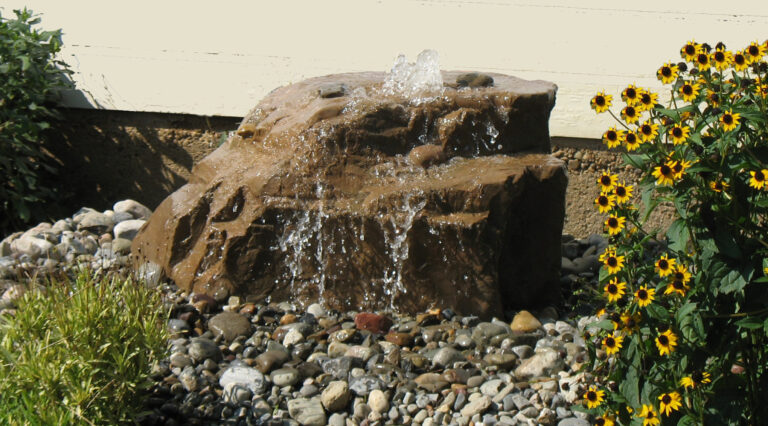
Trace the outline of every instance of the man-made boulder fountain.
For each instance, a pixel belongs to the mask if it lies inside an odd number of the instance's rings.
[[[228,293],[275,301],[291,300],[304,304],[320,301],[336,309],[394,309],[415,312],[435,306],[483,316],[498,315],[507,307],[540,305],[559,301],[560,244],[567,177],[561,161],[549,156],[548,120],[557,89],[552,83],[522,80],[504,75],[427,72],[428,82],[408,68],[398,77],[398,66],[392,73],[353,73],[314,78],[274,90],[250,112],[227,142],[195,167],[192,179],[159,206],[134,241],[132,251],[138,259],[158,264],[182,288],[219,297]]]

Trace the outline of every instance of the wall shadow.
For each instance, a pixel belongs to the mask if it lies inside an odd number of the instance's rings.
[[[167,196],[186,182],[194,165],[219,146],[228,131],[236,130],[242,117],[209,117],[181,114],[172,114],[86,109],[60,109],[64,119],[54,125],[45,147],[60,165],[56,185],[65,197],[56,210],[70,214],[81,207],[86,206],[102,210],[111,208],[116,201],[132,198],[153,209]]]

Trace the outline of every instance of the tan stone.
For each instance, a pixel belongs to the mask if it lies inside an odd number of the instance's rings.
[[[529,312],[526,310],[522,310],[516,314],[510,326],[513,332],[522,333],[528,333],[534,331],[542,326],[539,320]]]
[[[398,95],[379,94],[384,73],[356,73],[310,79],[273,91],[244,119],[239,132],[195,167],[189,182],[162,202],[134,240],[132,250],[137,259],[158,263],[179,287],[191,292],[213,294],[222,289],[254,300],[293,301],[304,306],[321,298],[330,308],[375,310],[390,307],[415,313],[436,306],[488,317],[502,314],[505,308],[552,304],[559,298],[560,241],[567,179],[563,162],[549,155],[548,119],[556,89],[553,84],[493,74],[493,87],[446,89],[442,95],[418,104]],[[430,144],[439,147],[447,162],[415,165],[405,159],[414,148]],[[322,87],[340,82],[345,89],[332,97],[319,97]],[[444,81],[454,81],[460,72],[444,72]]]

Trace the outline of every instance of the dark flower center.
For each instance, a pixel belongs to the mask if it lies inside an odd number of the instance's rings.
[[[646,125],[641,126],[641,132],[646,135],[651,135],[652,133],[652,128],[650,125],[644,124]]]
[[[667,260],[663,259],[661,259],[658,261],[658,265],[659,269],[664,270],[668,269],[669,265]]]
[[[733,122],[733,116],[729,114],[725,114],[722,119],[724,124],[729,125],[731,125]]]
[[[681,272],[675,272],[674,274],[674,278],[677,280],[682,281],[684,278],[684,274]]]
[[[673,166],[673,171],[676,173],[680,173],[683,169],[683,168],[682,164],[679,163],[675,163],[674,168]]]
[[[661,402],[667,405],[670,404],[671,400],[672,400],[670,396],[668,394],[664,394],[662,398]]]
[[[611,294],[616,294],[618,290],[617,286],[614,284],[609,284],[608,288],[608,292]]]
[[[738,65],[742,65],[746,63],[746,58],[741,54],[735,54],[733,58],[734,63]]]
[[[626,190],[624,187],[620,186],[618,186],[615,191],[617,196],[622,197],[626,196]]]
[[[707,55],[702,53],[703,54],[699,54],[697,58],[697,62],[702,65],[704,65],[708,64],[708,57]]]
[[[636,114],[634,107],[626,107],[625,110],[625,115],[628,117],[634,117]]]
[[[612,131],[608,131],[606,134],[607,139],[613,141],[617,139],[618,137],[618,136],[617,132],[610,130]]]
[[[748,53],[752,56],[758,56],[759,54],[759,49],[757,46],[751,45],[748,48]]]
[[[627,98],[633,99],[636,98],[637,94],[634,88],[627,88],[625,92]]]
[[[685,53],[690,56],[694,55],[696,53],[696,49],[694,45],[689,44],[685,46]]]
[[[613,257],[609,257],[606,262],[608,266],[612,267],[616,267],[618,265],[618,261],[617,258]],[[609,288],[610,290],[610,287]]]
[[[611,320],[616,323],[620,323],[621,321],[620,315],[616,313],[613,313],[611,316]]]
[[[608,226],[612,228],[618,227],[618,221],[617,219],[612,217],[608,219]]]
[[[693,87],[691,85],[687,84],[683,86],[682,90],[685,95],[691,95],[693,91]]]
[[[601,179],[601,184],[604,186],[610,186],[612,181],[610,177],[608,176],[602,176]]]
[[[701,382],[703,378],[703,374],[702,373],[697,371],[698,372],[694,372],[691,377],[693,381],[697,383]]]
[[[610,348],[615,346],[615,340],[611,337],[607,337],[605,341],[605,345]]]
[[[676,128],[673,128],[672,133],[674,137],[679,138],[683,136],[683,132],[682,128],[678,127],[674,127]]]
[[[645,93],[641,95],[640,99],[642,103],[647,105],[650,104],[651,100],[652,99],[650,95]]]
[[[715,93],[711,93],[713,94],[710,94],[709,98],[711,102],[715,103],[719,102],[719,95]]]
[[[648,298],[648,294],[646,290],[640,289],[642,290],[638,290],[638,298],[642,300],[644,300]]]
[[[665,335],[660,335],[658,338],[659,342],[662,346],[666,346],[669,344],[669,340],[667,336]]]
[[[636,142],[636,135],[633,133],[627,133],[626,138],[626,142],[630,144],[632,144]]]
[[[670,67],[664,66],[661,70],[661,74],[665,77],[669,77],[672,75],[672,71]]]
[[[605,422],[606,421],[602,418],[599,418],[595,420],[595,425],[598,426],[604,426]]]
[[[672,171],[669,166],[665,165],[662,165],[661,168],[661,173],[663,176],[667,176],[671,174],[672,172]]]
[[[765,180],[765,177],[762,171],[756,171],[755,174],[754,179],[759,182],[761,182]]]
[[[597,396],[596,392],[592,391],[588,391],[587,394],[587,398],[589,401],[593,401],[593,402],[597,400]]]
[[[676,280],[674,281],[673,282],[673,287],[677,290],[683,290],[684,288],[684,283],[683,285],[682,281]]]
[[[721,62],[725,61],[725,56],[723,52],[719,51],[717,51],[714,55],[714,57],[717,62]]]
[[[598,199],[598,204],[602,206],[605,206],[609,204],[609,201],[607,197],[603,195],[600,195]]]
[[[721,182],[716,182],[714,185],[714,189],[717,191],[721,191],[723,190],[723,186]]]
[[[604,106],[606,102],[604,97],[602,96],[596,96],[595,101],[596,105],[600,106]]]

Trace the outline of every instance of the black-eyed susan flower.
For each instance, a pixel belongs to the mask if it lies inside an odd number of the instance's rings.
[[[659,185],[672,185],[674,182],[674,173],[672,168],[674,165],[674,161],[669,161],[666,163],[655,167],[652,175],[657,179],[656,184]]]
[[[754,63],[758,61],[765,55],[766,51],[765,46],[760,44],[755,41],[745,48],[744,51],[748,63],[750,64]]]
[[[696,55],[693,61],[698,68],[703,71],[708,69],[711,67],[710,58],[709,54],[703,51]]]
[[[605,94],[604,92],[598,92],[591,100],[590,104],[592,109],[596,110],[596,113],[601,113],[607,111],[610,107],[612,103],[612,95]]]
[[[586,400],[587,406],[590,409],[600,406],[604,399],[605,392],[599,389],[595,386],[591,385],[582,397]]]
[[[600,213],[605,213],[610,211],[616,204],[616,196],[611,194],[602,193],[595,199],[595,203]]]
[[[761,169],[763,170],[751,171],[750,172],[749,186],[760,190],[766,188],[766,179],[768,179],[768,169]]]
[[[635,106],[637,110],[642,112],[651,110],[658,102],[658,94],[651,92],[647,90],[641,90],[639,98],[639,102]]]
[[[634,293],[636,302],[641,307],[645,307],[649,305],[655,298],[655,289],[651,288],[647,288],[646,286],[642,286]]]
[[[617,330],[622,326],[620,314],[616,312],[612,312],[609,317],[609,318],[613,324],[613,330]]]
[[[594,424],[596,426],[615,426],[615,422],[614,417],[606,413],[601,416],[596,418]]]
[[[678,124],[676,124],[668,130],[668,134],[672,141],[674,145],[678,145],[684,143],[688,139],[691,130],[690,127]]]
[[[671,279],[678,280],[684,283],[690,282],[691,274],[686,266],[682,264],[677,264],[674,271],[671,275]]]
[[[757,95],[764,98],[768,97],[768,84],[756,84],[754,90],[756,95]]]
[[[614,274],[619,272],[623,268],[625,256],[619,255],[616,254],[615,250],[607,250],[601,255],[600,254],[599,260],[605,265],[607,270],[609,274]]]
[[[621,110],[621,115],[622,119],[629,124],[633,124],[638,122],[640,117],[641,112],[637,110],[634,106],[627,106]]]
[[[714,191],[715,192],[720,193],[728,190],[729,184],[724,181],[721,180],[717,181],[710,181],[709,184],[710,189]]]
[[[707,372],[695,371],[689,376],[683,377],[680,381],[680,385],[688,389],[694,389],[702,385],[706,384],[711,383],[711,375]]]
[[[602,344],[604,349],[609,356],[614,354],[618,352],[621,348],[624,337],[622,336],[607,336],[602,340]]]
[[[618,279],[614,277],[604,287],[605,295],[609,302],[615,302],[619,300],[625,293],[626,286],[626,282],[618,282]]]
[[[707,104],[711,106],[712,107],[718,107],[720,104],[721,99],[719,94],[715,92],[711,92],[707,94],[706,99]]]
[[[647,142],[651,141],[658,135],[658,131],[659,125],[651,122],[651,120],[646,120],[638,129],[638,133],[640,137],[643,142]]]
[[[660,424],[660,420],[653,405],[643,404],[641,411],[636,415],[643,420],[643,426],[656,426]]]
[[[635,332],[639,331],[640,326],[642,319],[642,315],[638,312],[631,314],[628,312],[624,312],[626,313],[621,314],[622,331],[629,335],[633,334]]]
[[[671,274],[675,271],[676,260],[673,258],[669,258],[667,254],[664,254],[656,261],[655,266],[655,271],[663,278]]]
[[[614,127],[610,127],[604,134],[602,139],[605,144],[608,148],[614,148],[620,145],[621,141],[624,137],[624,130],[618,130]]]
[[[661,66],[657,71],[657,78],[664,84],[668,84],[674,82],[678,75],[678,66],[668,62]]]
[[[617,216],[612,214],[606,219],[604,223],[608,231],[609,235],[615,235],[619,233],[623,229],[625,225],[626,219],[625,217]]]
[[[681,57],[685,60],[691,62],[695,59],[696,55],[701,52],[700,45],[693,40],[691,40],[684,45],[681,49]]]
[[[721,115],[719,119],[719,122],[724,131],[730,131],[734,129],[738,126],[740,119],[740,113],[733,113],[732,110],[728,110]]]
[[[687,102],[691,102],[697,97],[699,93],[700,87],[699,83],[685,82],[680,86],[678,90],[683,100]]]
[[[655,342],[661,356],[668,355],[672,352],[674,352],[675,348],[677,345],[677,336],[669,329],[659,334],[656,338]]]
[[[633,83],[626,88],[622,91],[621,96],[623,101],[629,106],[634,106],[639,101],[639,97],[640,91]]]
[[[626,132],[623,139],[627,150],[629,152],[636,150],[639,147],[641,142],[637,135],[634,131],[630,130]]]
[[[690,287],[683,281],[673,277],[666,287],[664,293],[666,295],[678,294],[681,296],[685,296],[685,294]]]
[[[681,397],[678,392],[671,392],[667,393],[663,393],[658,397],[660,406],[659,411],[667,416],[669,416],[672,411],[677,411],[682,406]]]
[[[628,185],[624,182],[615,184],[614,193],[615,194],[617,203],[622,204],[629,202],[632,195],[633,189],[634,189],[632,185]]]
[[[742,51],[738,51],[733,54],[732,62],[735,70],[738,71],[744,71],[749,64],[745,55]]]
[[[618,180],[618,174],[609,174],[611,173],[606,171],[598,178],[597,182],[600,187],[601,192],[607,192],[611,191]]]
[[[685,160],[679,161],[674,161],[674,165],[672,166],[672,170],[674,175],[673,177],[678,180],[682,178],[687,168],[690,167],[691,163]]]
[[[711,62],[717,70],[721,72],[729,67],[732,59],[732,53],[723,47],[717,49],[712,53],[710,58]]]

